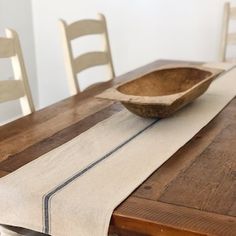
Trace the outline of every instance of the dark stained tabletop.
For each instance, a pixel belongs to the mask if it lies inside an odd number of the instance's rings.
[[[213,235],[236,236],[236,98],[227,107],[192,139],[155,172],[114,211],[110,226],[110,232],[121,236],[168,235]],[[112,81],[98,85],[78,95],[69,98],[10,123],[0,127],[0,177],[4,176],[49,151],[59,146],[90,128],[99,122],[123,109],[120,104],[108,101],[95,99],[94,95],[115,84],[144,74],[164,64],[172,63],[172,61],[159,60],[119,77]]]

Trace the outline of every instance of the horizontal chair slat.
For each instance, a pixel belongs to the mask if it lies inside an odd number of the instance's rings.
[[[105,32],[105,27],[103,22],[98,20],[81,20],[81,21],[70,24],[67,29],[67,34],[69,39],[72,40],[78,37],[86,35],[95,34],[100,34]]]
[[[15,49],[14,40],[12,39],[4,38],[0,38],[0,58],[6,58],[10,57],[15,56],[16,52]]]
[[[2,80],[4,81],[0,81],[0,103],[3,102],[9,101],[11,100],[15,100],[24,96],[25,94],[23,85],[22,81],[18,80]]]
[[[236,44],[236,33],[232,33],[228,34],[228,44],[232,44],[230,45],[235,44]]]
[[[74,67],[75,73],[77,73],[81,72],[81,71],[91,67],[100,65],[104,65],[109,63],[109,59],[107,53],[108,52],[92,52],[84,54],[83,54],[78,57],[74,60]]]
[[[230,10],[230,18],[236,20],[236,7],[232,7]]]

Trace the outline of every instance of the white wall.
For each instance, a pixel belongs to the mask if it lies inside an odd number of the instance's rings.
[[[159,58],[190,60],[209,61],[217,60],[223,5],[224,0],[129,0],[112,1],[102,0],[39,0],[33,0],[33,10],[36,48],[37,66],[39,82],[40,102],[41,107],[48,105],[69,96],[60,38],[60,33],[57,20],[62,18],[69,22],[90,17],[96,17],[97,12],[103,12],[107,19],[112,50],[115,69],[118,75],[150,62]],[[95,80],[98,78],[103,78],[101,74],[92,74]]]
[[[38,101],[38,89],[36,75],[36,67],[35,58],[34,43],[32,13],[31,1],[27,0],[0,0],[0,36],[5,37],[4,28],[11,28],[17,31],[19,35],[23,52],[24,57],[27,71],[28,72],[29,80],[35,104],[37,105]],[[10,119],[21,114],[19,102],[18,101],[8,102],[9,103],[0,104],[0,122]],[[7,77],[12,77],[13,74],[10,62],[10,60],[2,59],[1,58],[0,65],[1,80],[9,78]]]
[[[108,26],[115,69],[117,76],[121,74],[159,58],[174,59],[208,61],[217,60],[223,6],[224,0],[129,0],[112,1],[102,0],[31,0],[0,0],[0,30],[8,26],[17,30],[20,35],[31,86],[35,101],[37,102],[37,94],[39,94],[39,99],[40,107],[43,107],[67,97],[69,95],[58,24],[58,19],[62,18],[70,22],[85,18],[95,18],[97,13],[101,12],[106,15]],[[81,77],[84,88],[90,80],[101,80],[106,79],[100,71],[96,70],[87,76],[86,71]],[[0,105],[0,120],[13,114],[7,114],[6,108],[2,109]],[[7,76],[10,74],[10,69],[5,67],[0,67],[1,73]],[[84,44],[83,40],[75,46],[82,46],[84,51],[90,43]],[[9,109],[14,108],[14,114],[19,112],[14,103]],[[91,44],[94,48],[99,42],[97,41],[95,45]],[[37,86],[37,81],[36,77],[38,77],[38,89]],[[35,57],[37,62],[35,67]]]

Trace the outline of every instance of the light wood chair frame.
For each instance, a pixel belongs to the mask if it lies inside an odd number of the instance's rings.
[[[80,20],[69,25],[63,20],[59,20],[59,24],[61,29],[61,36],[63,44],[64,50],[64,55],[65,61],[68,77],[70,92],[71,96],[81,92],[79,82],[77,76],[80,72],[91,67],[96,66],[103,65],[107,65],[109,69],[110,77],[112,80],[115,76],[115,73],[112,58],[110,44],[108,34],[107,26],[105,16],[102,14],[98,14],[99,18],[98,20],[92,19]],[[71,41],[78,38],[82,36],[93,35],[95,34],[103,36],[104,51],[100,51],[90,52],[80,55],[74,59],[73,55]]]
[[[224,62],[225,61],[227,61],[226,55],[227,53],[227,46],[230,45],[236,45],[236,33],[229,33],[229,29],[230,21],[232,20],[236,20],[236,7],[231,7],[231,6],[230,2],[226,2],[224,6],[223,20],[222,25],[222,29],[220,46],[219,59]]]
[[[27,115],[35,111],[35,109],[31,93],[25,66],[22,52],[18,35],[15,31],[10,29],[5,29],[6,37],[0,37],[0,58],[10,58],[12,64],[14,76],[14,80],[10,79],[11,80],[0,80],[0,103],[6,102],[8,101],[20,99],[20,102],[23,115]]]

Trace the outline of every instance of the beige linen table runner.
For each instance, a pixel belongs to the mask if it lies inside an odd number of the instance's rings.
[[[57,236],[103,236],[107,235],[110,219],[113,211],[126,197],[200,130],[216,116],[236,95],[236,69],[230,64],[208,64],[205,66],[226,69],[231,69],[214,82],[205,94],[170,118],[160,120],[140,118],[124,110],[101,122],[72,140],[42,156],[9,175],[0,179],[0,224],[17,226]],[[1,236],[14,234],[5,229]]]

